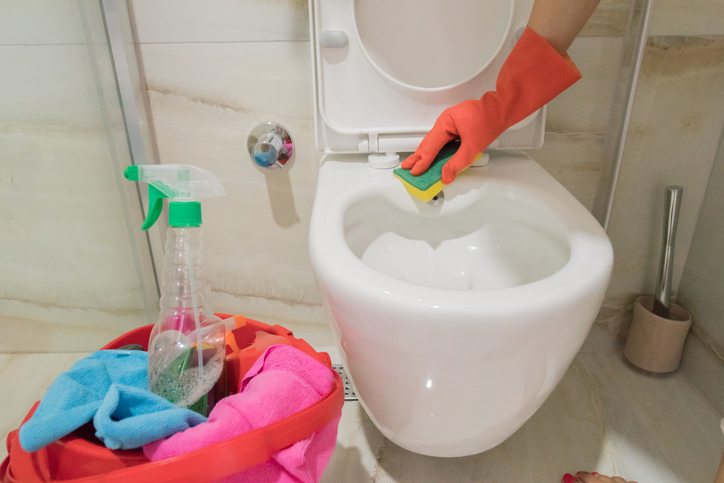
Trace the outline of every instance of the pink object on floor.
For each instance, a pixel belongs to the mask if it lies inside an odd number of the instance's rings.
[[[269,348],[263,353],[242,380],[239,393],[222,399],[212,411],[206,422],[162,440],[158,440],[143,447],[144,454],[152,461],[162,460],[198,449],[268,425],[302,410],[326,395],[332,387],[334,379],[329,368],[296,348],[285,345],[277,345]],[[298,483],[312,483],[319,482],[335,446],[340,415],[310,437],[276,453],[266,462],[220,481],[231,483],[251,482]]]

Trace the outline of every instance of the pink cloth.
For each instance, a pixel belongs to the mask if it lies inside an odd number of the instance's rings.
[[[334,380],[329,368],[296,348],[285,345],[277,345],[269,348],[261,355],[243,379],[239,393],[223,399],[215,406],[206,422],[167,438],[150,443],[143,447],[144,454],[153,462],[195,450],[268,425],[302,410],[323,397],[330,391]],[[266,462],[222,480],[226,483],[268,483],[318,483],[335,447],[340,414],[337,418],[322,428],[310,437],[276,453]]]

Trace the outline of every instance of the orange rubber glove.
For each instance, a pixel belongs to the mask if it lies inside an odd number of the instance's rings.
[[[456,138],[460,138],[461,146],[454,156],[443,167],[442,182],[448,184],[455,180],[456,175],[473,163],[475,156],[482,151],[508,128],[519,122],[543,106],[582,77],[568,55],[562,56],[542,37],[527,26],[524,32],[501,68],[496,83],[496,90],[485,93],[480,100],[468,100],[447,109],[439,116],[432,129],[424,138],[416,151],[401,164],[402,168],[411,170],[412,175],[420,175],[426,171],[442,147]]]

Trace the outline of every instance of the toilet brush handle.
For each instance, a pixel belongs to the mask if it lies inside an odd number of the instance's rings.
[[[660,258],[658,278],[656,288],[654,295],[654,313],[662,317],[668,318],[671,299],[671,287],[673,267],[673,259],[676,233],[683,189],[681,186],[667,186],[665,190],[666,196],[666,211],[664,215],[664,225],[662,249]]]

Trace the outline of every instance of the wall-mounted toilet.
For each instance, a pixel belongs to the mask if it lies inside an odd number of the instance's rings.
[[[416,0],[312,0],[310,7],[315,83],[315,132],[322,159],[310,231],[311,264],[347,371],[368,414],[386,438],[409,450],[431,456],[464,456],[488,450],[505,440],[529,419],[556,386],[580,348],[601,305],[611,273],[613,256],[609,239],[592,215],[533,159],[509,149],[541,147],[545,125],[545,108],[507,131],[494,144],[498,151],[486,166],[469,168],[444,190],[443,203],[429,204],[411,197],[389,168],[415,149],[442,110],[467,98],[477,98],[494,87],[498,71],[531,13],[532,0],[444,0],[426,3],[422,10]]]

